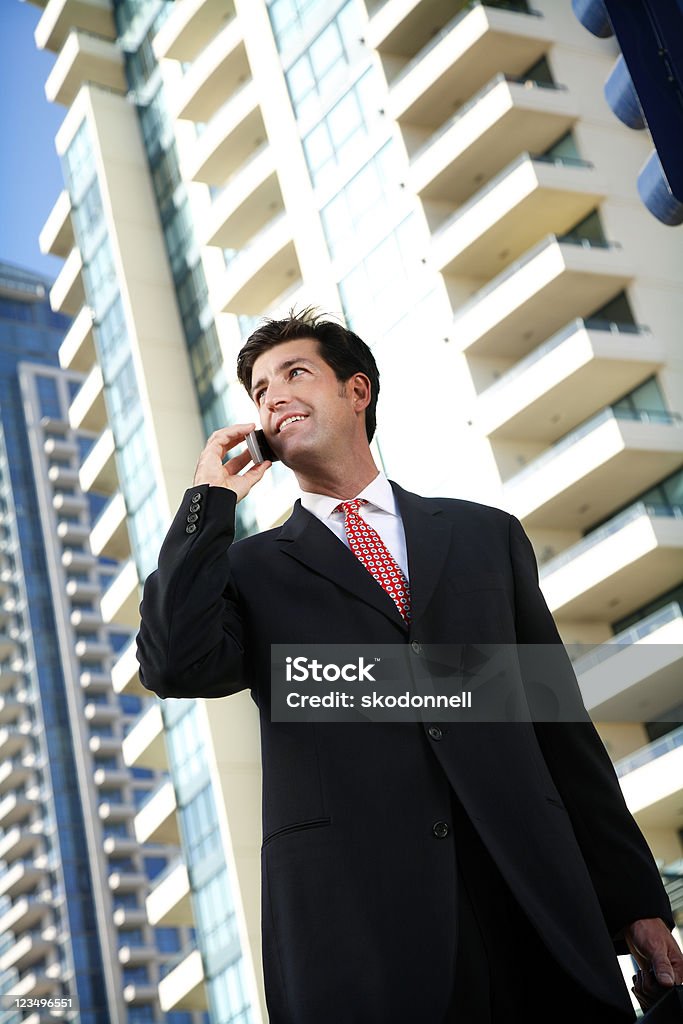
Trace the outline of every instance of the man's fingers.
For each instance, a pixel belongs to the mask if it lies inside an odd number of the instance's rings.
[[[215,431],[210,435],[207,441],[206,448],[210,448],[214,450],[219,450],[223,453],[245,439],[246,435],[256,428],[253,422],[251,423],[233,424]]]
[[[231,475],[235,475],[242,469],[251,462],[251,456],[248,449],[230,458],[228,462],[224,463],[224,469]]]
[[[652,957],[651,964],[655,977],[660,984],[668,986],[672,986],[675,980],[674,971],[668,956],[665,954],[658,954]]]

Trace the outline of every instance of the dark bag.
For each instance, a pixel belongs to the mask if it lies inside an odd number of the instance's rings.
[[[683,985],[677,985],[657,1002],[638,1022],[644,1024],[683,1024]]]

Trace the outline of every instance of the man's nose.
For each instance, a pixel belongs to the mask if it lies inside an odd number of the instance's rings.
[[[266,389],[265,399],[265,405],[272,411],[289,400],[289,396],[286,384],[283,382],[271,382]]]

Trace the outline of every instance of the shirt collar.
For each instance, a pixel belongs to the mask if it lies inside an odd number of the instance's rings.
[[[399,515],[393,490],[385,474],[380,470],[375,478],[355,497],[366,499],[369,506],[392,515]],[[302,506],[318,518],[324,521],[330,517],[333,511],[340,502],[338,498],[310,492],[301,492],[300,498]]]

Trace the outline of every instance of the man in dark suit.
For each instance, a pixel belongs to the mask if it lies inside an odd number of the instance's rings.
[[[259,327],[239,354],[238,374],[257,406],[265,437],[284,464],[294,471],[302,493],[285,525],[233,544],[235,505],[263,478],[271,463],[250,467],[246,451],[222,462],[255,425],[236,424],[212,433],[144,590],[138,648],[141,682],[162,697],[221,697],[249,687],[260,711],[263,773],[262,921],[266,993],[271,1024],[509,1024],[513,1022],[623,1022],[635,1019],[615,954],[631,952],[641,966],[634,988],[644,1006],[683,977],[683,958],[672,936],[671,909],[649,849],[625,804],[610,760],[590,721],[522,723],[272,722],[270,714],[270,644],[398,644],[417,664],[435,644],[561,644],[539,587],[533,550],[518,521],[498,509],[460,500],[419,497],[386,480],[370,455],[380,378],[370,350],[353,332],[305,313]],[[418,430],[406,400],[406,430]]]

